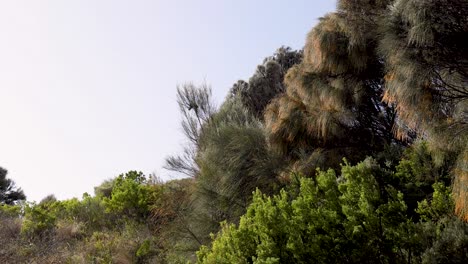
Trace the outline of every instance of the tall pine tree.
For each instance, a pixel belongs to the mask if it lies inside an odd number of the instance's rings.
[[[317,26],[308,34],[302,63],[291,68],[285,77],[286,93],[272,102],[266,110],[265,119],[270,132],[270,143],[274,147],[294,160],[305,158],[304,164],[313,170],[317,166],[338,166],[343,157],[348,157],[354,161],[360,160],[366,156],[381,151],[385,145],[397,143],[391,130],[396,119],[396,114],[392,106],[382,102],[384,83],[384,62],[377,56],[378,30],[377,25],[386,11],[389,1],[342,1],[338,2],[338,11],[322,18]]]
[[[382,36],[379,47],[387,65],[386,81],[385,102],[396,105],[400,120],[398,128],[400,136],[405,136],[408,128],[416,131],[431,142],[431,146],[439,152],[444,151],[455,152],[458,157],[458,161],[454,169],[455,180],[453,185],[456,203],[456,210],[464,219],[468,221],[468,132],[468,37],[468,0],[396,0],[390,8],[389,14],[383,22],[381,29]]]

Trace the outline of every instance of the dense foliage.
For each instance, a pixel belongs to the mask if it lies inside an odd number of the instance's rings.
[[[0,263],[348,263],[468,263],[468,162],[467,115],[468,0],[338,0],[337,11],[324,16],[309,33],[303,51],[281,46],[272,56],[265,58],[248,80],[235,83],[219,108],[212,102],[210,85],[186,83],[177,88],[177,97],[186,141],[182,154],[167,158],[165,169],[186,178],[164,182],[135,170],[124,173],[95,187],[95,194],[61,201],[50,195],[38,203],[26,202],[24,194],[6,175],[6,170],[0,168]]]
[[[0,167],[0,205],[5,204],[10,205],[14,204],[19,201],[27,199],[24,193],[21,189],[22,188],[17,188],[14,181],[5,177],[7,176],[7,172],[4,168]]]
[[[252,203],[238,225],[224,223],[221,233],[216,236],[211,249],[203,246],[198,254],[200,263],[432,263],[434,256],[446,256],[444,250],[450,250],[450,257],[445,263],[455,263],[468,257],[467,226],[453,215],[453,202],[449,187],[441,182],[433,183],[429,201],[421,197],[417,204],[417,208],[411,208],[404,194],[396,188],[407,181],[418,182],[417,176],[406,173],[406,166],[417,166],[412,160],[403,160],[394,172],[383,168],[370,158],[354,166],[347,163],[341,167],[341,175],[336,175],[335,170],[318,171],[314,178],[306,178],[296,175],[294,184],[272,197],[256,192]],[[450,249],[443,249],[438,245],[442,242],[451,244]]]

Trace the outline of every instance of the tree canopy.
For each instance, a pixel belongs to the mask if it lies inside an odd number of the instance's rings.
[[[301,62],[303,57],[302,50],[297,51],[293,50],[289,47],[281,47],[271,56],[265,58],[262,64],[257,66],[255,73],[249,78],[248,82],[241,80],[234,84],[230,92],[231,95],[239,95],[243,104],[253,115],[262,120],[265,109],[270,102],[275,98],[285,92],[285,88],[283,80],[286,73],[293,66]]]
[[[379,22],[386,10],[385,5],[380,1],[340,1],[337,12],[329,14],[320,20],[308,35],[304,49],[304,60],[289,70],[285,78],[286,92],[271,103],[266,110],[265,117],[271,145],[294,159],[298,159],[301,152],[306,154],[306,162],[319,166],[337,166],[343,157],[351,157],[356,161],[382,150],[385,145],[394,144],[402,144],[393,135],[392,128],[396,120],[396,112],[393,106],[381,101],[384,90],[384,64],[377,54],[378,28],[374,25]],[[356,6],[347,2],[356,2],[362,15],[357,15]]]
[[[3,204],[12,205],[19,201],[27,199],[24,193],[21,189],[21,188],[16,187],[15,182],[12,180],[7,178],[7,174],[8,172],[4,168],[0,167],[0,204]]]

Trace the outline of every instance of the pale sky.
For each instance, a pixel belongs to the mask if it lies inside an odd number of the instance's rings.
[[[165,0],[78,0],[0,0],[0,166],[9,171],[8,177],[14,180],[24,191],[30,201],[38,201],[51,193],[60,199],[81,197],[84,192],[93,193],[93,187],[108,179],[130,170],[142,171],[146,174],[155,172],[167,181],[172,175],[162,168],[166,156],[179,152],[184,141],[179,124],[180,118],[176,102],[176,85],[188,82],[200,83],[205,80],[212,86],[216,103],[220,104],[234,81],[250,77],[259,63],[282,45],[298,49],[303,47],[306,35],[319,18],[335,9],[336,0],[235,0]]]

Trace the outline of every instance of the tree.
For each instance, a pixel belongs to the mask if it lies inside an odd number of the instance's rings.
[[[468,94],[468,42],[466,38],[468,31],[468,1],[464,0],[421,1],[415,0],[396,0],[393,4],[389,14],[383,22],[382,35],[379,46],[380,52],[385,59],[386,65],[386,89],[384,99],[387,103],[395,104],[401,121],[398,127],[404,136],[407,127],[414,129],[430,141],[432,148],[436,148],[438,153],[448,150],[458,152],[458,162],[454,172],[456,176],[453,187],[457,203],[456,210],[464,219],[468,221],[468,172],[467,168],[468,154],[468,114],[467,110]]]
[[[468,1],[464,0],[422,1],[413,0],[405,1],[398,0],[393,3],[391,10],[382,25],[383,36],[378,47],[386,60],[387,67],[385,101],[396,104],[400,117],[404,124],[414,129],[422,130],[440,138],[444,134],[450,141],[444,140],[442,144],[455,145],[466,142],[466,133],[461,133],[467,130],[468,119],[466,113],[466,101],[468,97],[468,42],[464,36],[468,33],[468,19],[465,15],[468,11]]]
[[[213,114],[216,110],[211,100],[211,89],[206,83],[196,87],[193,83],[188,83],[177,87],[177,100],[182,117],[182,121],[181,123],[184,135],[188,141],[183,150],[183,154],[178,156],[172,156],[167,158],[165,168],[171,171],[177,172],[189,177],[197,177],[199,169],[195,161],[198,149],[200,148],[200,135],[202,132],[204,124],[208,122]]]
[[[267,105],[276,97],[284,93],[285,89],[283,81],[285,74],[292,66],[301,62],[302,60],[302,51],[293,50],[289,47],[280,47],[272,56],[265,58],[262,64],[257,66],[256,72],[249,78],[248,82],[241,80],[234,84],[230,92],[231,95],[239,94],[242,102],[247,109],[254,115],[261,120],[263,120],[264,111]]]
[[[207,123],[201,138],[202,147],[199,151],[197,161],[200,168],[200,173],[197,182],[199,198],[203,202],[205,209],[211,208],[209,219],[205,220],[206,223],[211,222],[218,228],[219,222],[226,220],[236,222],[240,215],[244,213],[247,206],[250,202],[252,192],[257,188],[269,193],[275,184],[278,171],[282,166],[281,159],[269,150],[267,143],[263,124],[245,108],[239,96],[234,96],[226,100],[217,113],[213,115],[211,122]]]
[[[165,169],[192,178],[192,181],[186,182],[190,184],[181,190],[175,190],[175,195],[182,199],[174,204],[171,203],[161,206],[161,210],[154,207],[152,211],[154,221],[166,221],[168,218],[179,226],[172,225],[168,228],[174,231],[172,240],[170,239],[173,248],[177,248],[180,250],[175,254],[193,255],[197,248],[207,240],[206,238],[212,230],[211,222],[208,224],[202,224],[201,218],[206,215],[206,210],[198,201],[198,199],[194,193],[197,193],[194,182],[200,178],[200,166],[199,159],[200,153],[203,148],[202,138],[205,132],[205,128],[211,121],[213,116],[217,110],[211,100],[211,88],[206,84],[202,84],[197,86],[191,83],[188,83],[177,87],[177,100],[182,117],[182,129],[187,141],[181,155],[168,157],[166,160]],[[169,252],[170,255],[174,255],[174,252]]]
[[[12,205],[18,202],[19,201],[27,199],[24,193],[21,189],[21,188],[16,187],[15,183],[13,180],[9,179],[6,177],[8,172],[4,168],[0,167],[0,205],[3,204]]]
[[[178,221],[183,225],[186,235],[186,247],[197,248],[201,245],[209,242],[209,234],[219,230],[219,222],[227,220],[235,223],[245,211],[251,199],[252,193],[257,187],[268,193],[275,187],[278,170],[282,165],[281,159],[269,151],[263,123],[249,111],[242,101],[240,94],[234,94],[227,98],[219,110],[215,111],[210,102],[210,91],[205,87],[185,86],[179,89],[178,98],[183,117],[182,125],[189,142],[182,156],[169,158],[165,167],[173,171],[180,172],[194,179],[192,193],[186,204],[191,208],[176,216]],[[196,113],[194,105],[203,105],[202,112]]]
[[[269,140],[273,147],[293,160],[303,159],[303,163],[312,164],[313,170],[317,165],[326,168],[330,166],[337,167],[343,157],[349,157],[353,162],[383,150],[384,145],[403,144],[393,136],[392,128],[396,119],[396,112],[392,106],[382,102],[384,83],[384,66],[382,61],[377,55],[376,47],[378,32],[377,24],[386,11],[386,5],[390,1],[339,1],[337,11],[322,18],[319,23],[308,35],[304,51],[304,58],[301,63],[292,67],[285,76],[286,92],[272,101],[265,111],[265,120],[269,133]]]

